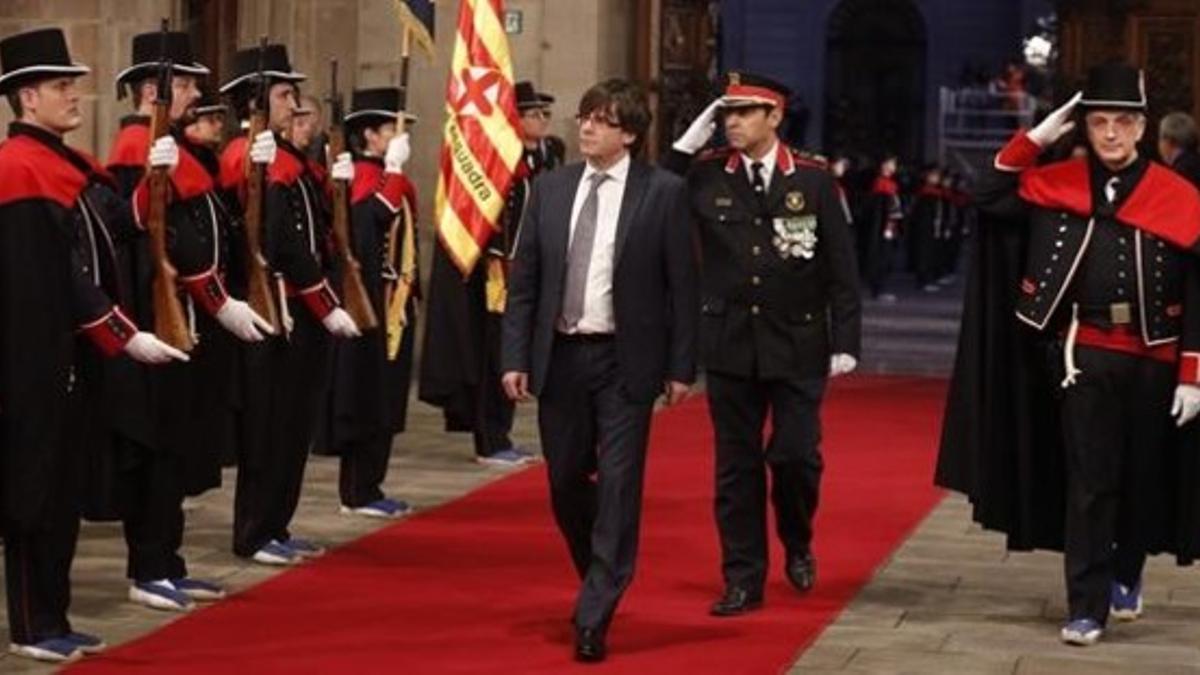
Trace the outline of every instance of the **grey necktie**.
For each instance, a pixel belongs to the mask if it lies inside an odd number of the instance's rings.
[[[567,276],[564,291],[561,317],[562,323],[567,330],[574,329],[583,316],[585,293],[596,233],[598,208],[598,190],[600,185],[610,177],[604,173],[596,173],[589,177],[591,185],[578,216],[571,239],[567,259]]]

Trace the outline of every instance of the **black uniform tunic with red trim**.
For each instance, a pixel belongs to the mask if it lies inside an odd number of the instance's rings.
[[[946,212],[942,189],[938,186],[926,183],[914,195],[911,214],[908,219],[907,242],[909,257],[909,265],[916,276],[917,284],[922,287],[935,282],[940,275],[940,254],[946,220]]]
[[[136,331],[98,284],[100,272],[113,267],[112,250],[98,217],[111,203],[105,201],[106,183],[111,180],[93,159],[66,146],[58,136],[28,124],[12,123],[7,141],[0,145],[0,341],[0,479],[8,610],[12,642],[27,645],[71,631],[66,615],[69,598],[69,572],[78,530],[82,458],[77,438],[80,422],[74,370],[80,355],[76,335],[79,331],[107,356],[117,355]]]
[[[762,159],[775,165],[764,191],[756,191],[741,152],[726,147],[703,154],[690,164],[687,174],[692,219],[696,222],[701,254],[700,358],[706,372],[710,410],[715,430],[716,516],[722,547],[722,573],[727,586],[761,598],[767,574],[767,515],[766,472],[769,467],[773,486],[770,497],[789,562],[809,557],[823,468],[819,411],[833,353],[859,355],[861,336],[861,306],[854,240],[835,183],[827,168],[780,142],[774,155]],[[666,164],[676,172],[688,165],[689,156],[675,150]],[[768,412],[774,424],[769,440],[763,431]]]
[[[893,178],[880,175],[876,178],[869,193],[864,198],[864,222],[860,232],[864,239],[864,267],[863,274],[873,295],[882,293],[895,263],[894,259],[900,243],[903,214],[899,185]]]
[[[361,276],[380,324],[379,328],[365,332],[361,338],[335,341],[333,379],[329,401],[330,446],[341,458],[339,486],[342,505],[358,508],[384,497],[380,487],[386,475],[393,435],[404,429],[412,365],[415,298],[410,297],[407,309],[409,318],[396,359],[388,361],[385,324],[387,301],[385,294],[388,281],[395,279],[401,257],[403,241],[396,242],[396,260],[388,260],[387,255],[393,222],[404,217],[402,206],[407,200],[410,213],[416,213],[415,190],[405,175],[385,173],[381,158],[359,156],[355,160],[355,173],[350,196],[354,253],[361,265]],[[403,238],[404,225],[401,221],[396,229],[396,236]]]
[[[1198,382],[1200,358],[1200,197],[1194,188],[1162,166],[1141,159],[1122,171],[1111,172],[1090,158],[1033,167],[1040,148],[1020,134],[997,157],[995,169],[982,179],[976,198],[983,222],[968,289],[958,355],[948,403],[937,476],[939,484],[968,494],[978,523],[1007,533],[1010,549],[1065,548],[1071,618],[1107,619],[1110,581],[1137,582],[1146,552],[1171,552],[1188,562],[1200,551],[1200,502],[1193,497],[1198,485],[1196,424],[1176,431],[1169,413],[1175,384]]]
[[[248,557],[270,541],[289,539],[288,527],[299,500],[305,466],[329,377],[331,339],[321,321],[340,304],[326,277],[331,260],[328,193],[326,184],[313,172],[302,152],[278,135],[276,160],[268,167],[263,209],[264,252],[278,288],[283,287],[286,298],[281,308],[292,322],[290,333],[269,338],[263,343],[243,347],[243,381],[244,403],[234,517],[234,553]],[[249,145],[243,139],[228,146],[222,157],[222,185],[232,194],[244,195],[244,168]]]

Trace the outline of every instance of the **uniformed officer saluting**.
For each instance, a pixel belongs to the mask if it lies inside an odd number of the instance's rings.
[[[739,615],[761,606],[767,568],[765,460],[770,467],[778,533],[787,551],[786,576],[799,591],[809,591],[815,580],[815,562],[811,551],[812,525],[822,468],[819,411],[828,376],[853,371],[860,345],[861,310],[852,237],[831,175],[821,166],[779,141],[778,132],[789,90],[768,78],[731,72],[724,96],[709,106],[676,143],[667,164],[680,169],[710,139],[719,113],[730,146],[704,153],[691,166],[688,175],[691,206],[702,246],[701,357],[707,372],[707,389],[716,438],[716,514],[721,540],[725,593],[710,609],[715,616]],[[774,430],[764,446],[763,426],[770,411]]]

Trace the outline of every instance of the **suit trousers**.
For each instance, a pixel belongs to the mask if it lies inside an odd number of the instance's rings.
[[[764,379],[709,372],[706,377],[710,413],[716,436],[716,487],[715,510],[722,550],[722,571],[725,584],[760,593],[765,583],[768,558],[766,526],[767,465],[771,474],[771,497],[776,517],[777,533],[789,556],[809,553],[813,534],[813,520],[818,504],[823,461],[820,451],[821,430],[819,414],[827,379]],[[764,427],[769,412],[772,425],[770,438],[764,446]]]
[[[1081,372],[1076,383],[1064,391],[1060,412],[1066,452],[1067,496],[1064,560],[1070,619],[1090,618],[1104,624],[1109,614],[1111,586],[1113,580],[1131,586],[1140,580],[1148,546],[1146,523],[1163,522],[1162,500],[1156,498],[1165,483],[1166,445],[1173,423],[1169,414],[1176,378],[1172,364],[1111,351],[1080,346],[1076,348],[1076,363]]]
[[[538,424],[548,471],[553,512],[582,583],[573,618],[578,627],[606,630],[621,596],[632,580],[638,543],[646,449],[653,401],[631,401],[626,393],[618,362],[614,338],[582,338],[559,335],[553,346],[546,381],[539,399]]]

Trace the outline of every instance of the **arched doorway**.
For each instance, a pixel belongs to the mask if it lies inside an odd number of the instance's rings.
[[[874,159],[886,151],[896,152],[909,161],[924,158],[926,32],[923,17],[910,0],[843,0],[832,13],[828,25],[825,87],[824,148],[828,151],[845,152]]]

